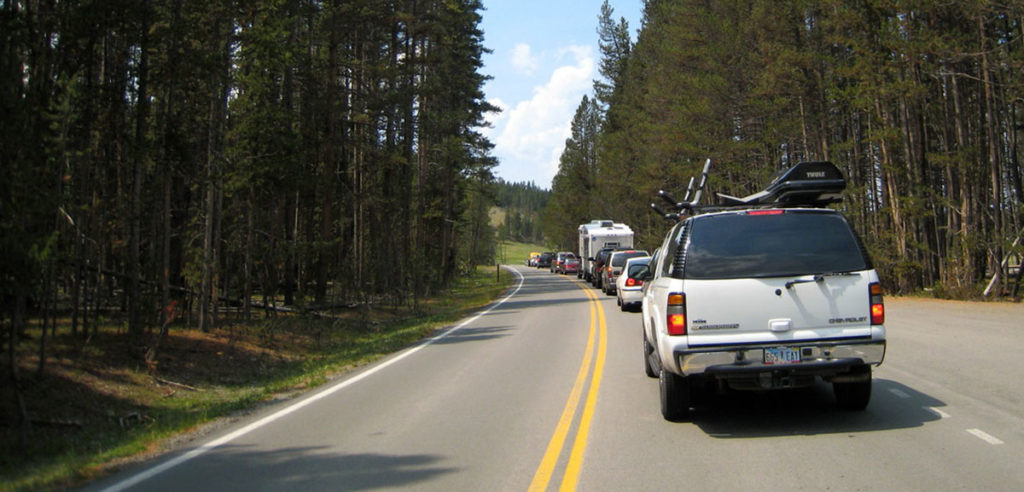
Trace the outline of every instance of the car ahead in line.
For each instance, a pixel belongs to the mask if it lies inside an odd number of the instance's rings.
[[[537,267],[537,264],[541,255],[541,252],[532,252],[529,254],[529,258],[527,264],[527,265],[531,267]]]
[[[561,273],[566,274],[578,274],[580,270],[581,263],[580,259],[574,255],[566,259],[562,269]]]
[[[608,247],[600,250],[593,259],[593,273],[591,281],[592,285],[597,288],[603,290],[603,272],[611,253],[617,250],[619,248]]]
[[[778,175],[764,191],[741,199],[720,194],[721,205],[699,207],[700,187],[695,200],[677,204],[678,213],[662,214],[674,220],[660,248],[658,257],[641,275],[645,282],[642,304],[643,352],[646,375],[658,378],[662,416],[671,421],[687,416],[695,394],[728,390],[770,390],[808,386],[819,380],[831,383],[838,407],[850,410],[864,410],[871,398],[872,367],[882,364],[887,350],[883,295],[879,278],[861,240],[843,214],[825,206],[839,201],[846,182],[837,167],[827,162],[800,163]],[[700,182],[706,182],[708,163]]]
[[[616,278],[616,289],[617,303],[621,311],[639,311],[642,298],[643,279],[639,276],[647,271],[646,267],[651,260],[651,256],[640,256],[627,259],[622,269],[622,273]]]
[[[555,252],[544,252],[539,256],[536,267],[540,268],[550,268],[555,256]]]
[[[616,281],[622,272],[625,262],[630,258],[649,256],[648,252],[644,250],[640,250],[626,249],[628,250],[613,251],[610,255],[606,265],[602,272],[603,277],[602,286],[602,291],[608,295],[615,295],[617,287]]]
[[[551,272],[554,273],[565,274],[565,262],[571,258],[575,258],[574,254],[570,252],[558,252],[556,255],[551,267]]]

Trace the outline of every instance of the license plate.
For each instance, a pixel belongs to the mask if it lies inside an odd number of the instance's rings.
[[[782,364],[797,363],[801,362],[801,357],[799,349],[786,347],[777,347],[773,348],[768,348],[764,349],[764,364]]]

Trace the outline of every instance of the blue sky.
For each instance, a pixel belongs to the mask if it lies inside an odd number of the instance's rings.
[[[570,122],[583,94],[592,95],[592,81],[600,76],[597,71],[600,56],[596,29],[602,0],[485,0],[481,27],[484,33],[484,45],[493,52],[485,55],[483,73],[494,78],[483,87],[487,100],[504,111],[487,117],[493,126],[482,131],[496,147],[491,153],[500,161],[494,174],[510,182],[533,181],[537,186],[550,189],[566,139],[570,136]],[[643,0],[609,0],[616,20],[622,17],[627,20],[634,42],[640,19]]]

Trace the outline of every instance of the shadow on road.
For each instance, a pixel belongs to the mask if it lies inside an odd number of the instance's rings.
[[[507,301],[489,314],[506,314],[512,310],[520,310],[534,308],[549,305],[565,305],[575,303],[582,303],[590,300],[584,297],[578,298],[573,298],[557,297],[557,298],[526,300],[511,300]]]
[[[291,490],[312,491],[365,490],[416,486],[441,475],[457,472],[457,468],[439,466],[444,457],[429,454],[393,455],[367,453],[343,454],[328,451],[326,447],[297,447],[258,451],[239,446],[225,446],[196,460],[139,484],[139,490],[186,490],[192,492],[204,490]]]
[[[490,340],[508,336],[507,332],[512,328],[508,326],[491,326],[487,327],[482,327],[462,328],[432,343],[440,345]]]
[[[927,408],[942,408],[946,403],[893,380],[874,378],[872,392],[872,400],[865,411],[846,411],[836,407],[831,385],[820,382],[812,387],[783,391],[761,392],[735,392],[707,397],[694,408],[691,421],[712,437],[725,438],[746,438],[867,432],[918,427],[942,417]]]

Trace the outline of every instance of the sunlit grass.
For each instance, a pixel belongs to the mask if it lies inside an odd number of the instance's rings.
[[[541,245],[508,241],[500,241],[497,247],[497,256],[501,264],[512,265],[524,265],[528,259],[531,252],[539,252],[550,251],[550,249]]]

